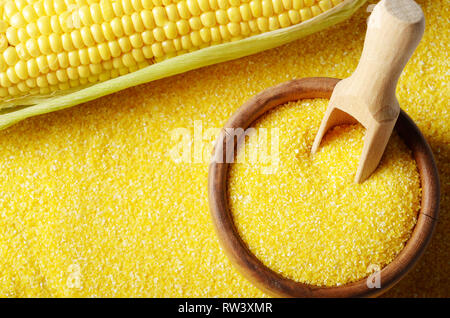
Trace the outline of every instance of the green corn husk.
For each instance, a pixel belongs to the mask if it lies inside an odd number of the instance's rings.
[[[253,36],[237,41],[212,46],[165,60],[151,65],[131,73],[74,91],[60,92],[50,97],[30,97],[22,98],[10,105],[0,105],[0,129],[6,128],[20,121],[30,117],[63,109],[101,97],[127,88],[202,67],[246,56],[282,45],[316,32],[343,21],[348,18],[368,0],[345,0],[341,4],[317,16],[299,24]]]

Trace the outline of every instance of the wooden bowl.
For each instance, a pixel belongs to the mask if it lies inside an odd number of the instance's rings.
[[[228,206],[227,184],[228,162],[232,162],[234,151],[227,150],[227,134],[224,128],[247,128],[259,117],[266,112],[278,106],[291,101],[314,98],[329,98],[335,86],[339,80],[332,78],[304,78],[287,82],[263,91],[241,106],[225,125],[217,139],[209,169],[208,185],[210,209],[214,225],[222,247],[229,258],[241,274],[262,290],[272,296],[289,297],[371,297],[379,295],[386,291],[400,280],[412,268],[424,251],[432,236],[433,231],[437,221],[440,195],[438,173],[431,149],[418,128],[407,114],[402,110],[395,127],[396,131],[412,151],[420,173],[422,191],[421,206],[417,222],[410,238],[403,249],[392,262],[380,271],[381,288],[369,288],[365,279],[337,287],[319,287],[297,282],[286,278],[268,268],[258,259],[251,252],[241,238],[234,224],[232,215]],[[228,147],[232,146],[235,150],[241,139],[239,135],[232,143],[228,142]]]

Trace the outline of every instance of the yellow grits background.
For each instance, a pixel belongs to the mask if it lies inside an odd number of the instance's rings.
[[[355,69],[362,49],[367,15],[365,5],[355,16],[342,24],[276,49],[234,61],[201,69],[126,90],[71,109],[27,120],[0,133],[0,296],[74,296],[93,297],[122,296],[150,296],[169,297],[186,296],[253,297],[266,296],[237,273],[220,249],[209,216],[207,196],[207,161],[198,163],[175,163],[169,153],[176,144],[170,133],[177,128],[187,128],[193,133],[194,121],[201,121],[203,129],[221,127],[232,113],[246,100],[263,89],[294,78],[312,76],[346,77]],[[404,279],[385,296],[450,296],[450,126],[448,76],[449,52],[449,7],[446,1],[419,0],[427,18],[425,35],[399,82],[398,95],[401,105],[415,120],[433,148],[441,177],[442,193],[440,219],[432,242],[419,263]]]

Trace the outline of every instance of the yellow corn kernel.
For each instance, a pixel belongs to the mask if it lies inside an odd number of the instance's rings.
[[[50,35],[48,39],[51,50],[56,53],[59,53],[63,51],[63,46],[62,44],[61,37],[54,33]]]
[[[313,16],[316,16],[322,13],[322,12],[319,7],[320,6],[315,5],[311,7],[311,9]]]
[[[162,7],[154,7],[152,10],[153,15],[156,25],[160,27],[163,27],[168,20],[165,9]]]
[[[283,12],[284,11],[284,7],[282,1],[283,0],[272,0],[272,3],[273,9],[275,13],[275,14],[279,14]]]
[[[23,81],[22,81],[17,84],[17,89],[21,92],[19,93],[24,93],[28,91],[29,89],[25,82]]]
[[[57,70],[56,73],[56,75],[58,79],[58,81],[63,82],[67,82],[69,79],[67,73],[67,71],[65,70]]]
[[[7,18],[11,18],[13,15],[19,11],[14,1],[9,1],[4,4],[4,12]]]
[[[195,16],[199,16],[201,13],[200,7],[199,6],[197,0],[186,0],[186,2],[188,9],[191,14],[191,15]]]
[[[22,42],[26,42],[30,37],[25,28],[21,28],[17,30],[17,36],[19,41],[19,45]],[[16,47],[18,45],[17,43]]]
[[[51,85],[57,85],[59,82],[57,77],[55,73],[48,73],[47,76],[47,80],[50,86]]]
[[[149,59],[153,57],[153,53],[151,47],[152,46],[144,46],[142,49],[144,56],[147,59]]]
[[[240,22],[240,27],[241,31],[240,31],[242,35],[246,36],[250,34],[251,32],[251,30],[248,23],[246,22]]]
[[[140,14],[142,20],[145,28],[148,30],[150,30],[154,28],[155,26],[155,22],[153,16],[152,11],[147,10],[143,10]]]
[[[3,52],[7,47],[8,49],[9,43],[8,45],[8,40],[5,34],[0,34],[0,52]]]
[[[177,37],[178,35],[177,31],[177,27],[175,23],[171,21],[165,25],[163,29],[166,37],[169,39],[173,39]]]
[[[68,52],[68,54],[69,64],[73,67],[78,67],[80,64],[81,63],[78,51],[70,51],[72,52]],[[38,64],[39,66],[39,63]]]
[[[243,21],[249,21],[251,18],[252,20],[252,15],[251,11],[250,6],[248,3],[244,3],[239,7],[240,15]]]
[[[189,24],[193,31],[194,30],[198,30],[202,28],[202,23],[199,17],[193,17],[189,19]]]
[[[120,17],[120,16],[124,15],[124,12],[121,1],[113,1],[112,4],[114,14],[116,17]]]
[[[304,8],[300,10],[300,14],[303,22],[304,21],[310,19],[312,17],[312,13],[310,8]]]
[[[17,87],[18,86],[12,86],[8,88],[8,94],[13,97],[19,95],[20,93],[20,92]]]
[[[254,0],[250,2],[250,6],[251,12],[253,16],[253,17],[257,18],[262,16],[263,14],[262,4],[261,1],[257,0]]]
[[[70,64],[68,54],[67,52],[62,52],[58,54],[57,55],[58,63],[61,68],[67,68]]]
[[[270,0],[262,0],[262,8],[263,16],[266,17],[272,17],[274,13],[273,10],[272,1]]]
[[[301,17],[299,11],[295,10],[289,10],[288,14],[289,16],[289,18],[292,24],[296,24],[300,22],[301,22]]]
[[[88,48],[88,52],[90,60],[90,64],[97,64],[101,62],[102,60],[102,59],[99,52],[98,48],[95,46]]]
[[[97,24],[94,24],[90,26],[90,34],[92,37],[94,41],[94,42],[99,43],[105,42],[105,36],[102,31],[101,25]]]
[[[58,59],[56,54],[52,53],[52,54],[47,55],[46,59],[47,59],[48,68],[53,71],[56,71],[59,67]]]
[[[13,27],[9,27],[6,31],[6,35],[8,42],[12,45],[16,45],[20,42],[18,34],[18,30],[17,29]]]
[[[236,36],[240,35],[241,31],[240,24],[235,22],[230,22],[227,26],[230,33],[233,37]]]
[[[118,43],[120,47],[122,52],[125,53],[130,51],[131,49],[131,44],[128,37],[123,37],[119,39],[118,38]]]
[[[27,21],[24,18],[22,14],[23,13],[18,12],[12,17],[11,18],[9,21],[12,27],[18,28],[17,29],[22,27],[26,25]]]
[[[137,32],[143,32],[145,29],[145,27],[141,17],[139,13],[138,12],[134,12],[131,16],[131,18],[134,30]]]
[[[220,31],[218,27],[214,27],[210,29],[211,33],[211,40],[214,42],[219,42],[221,39]]]
[[[80,32],[82,40],[85,46],[89,47],[95,45],[95,41],[94,38],[93,38],[89,27],[84,27],[82,28],[81,28]]]
[[[100,3],[100,8],[104,21],[111,21],[115,16],[115,15],[112,3],[114,3],[109,0],[101,0]]]
[[[163,56],[164,54],[163,48],[162,47],[160,43],[155,43],[151,46],[153,54],[153,55],[158,58]]]
[[[324,12],[332,8],[333,5],[332,4],[330,0],[320,0],[318,4],[322,11]]]
[[[19,79],[23,80],[27,79],[29,74],[27,69],[26,62],[24,61],[20,61],[15,65],[14,69]]]
[[[186,1],[181,1],[176,4],[177,8],[177,11],[179,15],[182,19],[188,19],[191,17],[191,13],[190,12]]]
[[[79,75],[80,78],[86,78],[90,76],[91,74],[88,66],[85,65],[81,65],[77,67],[77,71]]]
[[[148,45],[148,44],[152,44],[154,42],[154,38],[152,32],[148,31],[144,31],[141,35],[144,43]]]
[[[113,32],[116,37],[120,37],[124,35],[124,32],[121,20],[120,18],[116,17],[110,23],[111,28]]]
[[[273,16],[268,18],[269,20],[269,30],[276,30],[280,28],[280,25],[277,17],[275,16]]]
[[[83,47],[84,45],[82,37],[80,31],[76,29],[70,33],[71,39],[74,46],[74,47],[78,49]]]
[[[293,9],[295,10],[299,10],[303,8],[305,7],[303,6],[305,6],[303,1],[305,0],[293,0]]]
[[[90,14],[94,23],[100,24],[104,22],[104,20],[102,14],[100,5],[97,3],[95,3],[90,6]]]
[[[165,40],[165,34],[163,29],[161,28],[155,28],[153,31],[153,35],[156,41],[161,42],[164,40]]]
[[[227,26],[221,25],[220,24],[219,29],[220,33],[223,40],[226,41],[230,40],[232,36],[231,35]]]
[[[215,10],[219,9],[219,5],[217,0],[209,0],[209,4],[212,11],[216,11]]]
[[[49,41],[48,37],[44,36],[40,36],[37,41],[38,43],[40,53],[46,55],[51,53],[52,52]]]
[[[209,28],[203,28],[198,32],[200,32],[200,36],[203,41],[207,43],[211,41],[211,32]]]
[[[14,67],[9,67],[6,72],[7,75],[9,80],[12,84],[17,84],[20,80],[15,71]]]
[[[286,10],[288,10],[292,9],[292,4],[293,6],[292,0],[282,0],[283,6]]]
[[[291,22],[288,13],[283,13],[278,16],[278,20],[281,27],[283,28],[287,27],[291,25]]]
[[[203,42],[200,35],[199,31],[194,31],[189,35],[191,36],[191,40],[193,45],[199,47]]]
[[[90,26],[93,22],[93,21],[89,7],[90,6],[85,5],[80,8],[79,9],[77,12],[81,22],[83,26]],[[79,27],[82,27],[80,26],[82,25],[78,26]]]
[[[138,49],[133,49],[131,52],[131,54],[135,62],[138,63],[142,62],[146,59],[145,58],[143,54],[142,50]],[[176,48],[175,49],[176,51]]]
[[[260,32],[265,32],[269,30],[269,22],[267,18],[265,17],[259,17],[257,20],[257,22],[258,28]]]
[[[203,25],[203,26],[207,27],[211,27],[215,25],[216,23],[215,14],[212,12],[206,12],[202,14],[201,14],[200,18]]]
[[[228,23],[229,21],[228,15],[226,11],[221,9],[220,9],[215,12],[216,17],[216,21],[220,24],[223,25]]]
[[[27,5],[22,11],[23,16],[24,18],[27,22],[31,22],[37,19],[38,17],[34,9],[31,5]]]
[[[19,59],[16,49],[14,47],[10,46],[3,52],[3,57],[8,66],[12,66],[16,64]]]
[[[7,88],[11,86],[12,84],[8,77],[6,73],[6,70],[5,72],[1,72],[0,75],[0,85],[3,87]]]
[[[61,36],[63,47],[65,51],[70,51],[76,48],[74,46],[73,43],[72,38],[70,33],[66,33]],[[27,48],[28,46],[28,42],[30,42],[29,40],[27,43]]]
[[[56,16],[50,16],[50,25],[53,32],[54,33],[59,34],[63,32],[63,30],[59,20],[59,16],[54,15]]]
[[[39,68],[36,59],[32,58],[25,63],[27,63],[27,67],[28,73],[30,77],[37,77],[39,74]]]
[[[27,86],[27,87],[31,88],[35,88],[37,86],[36,79],[34,78],[28,78],[25,82]]]
[[[66,83],[59,83],[58,86],[58,90],[66,90],[70,89],[70,87],[69,83],[65,82]]]
[[[125,13],[125,14],[130,15],[134,10],[133,6],[132,5],[131,0],[121,0],[122,2],[123,9]]]
[[[124,31],[126,35],[130,35],[134,33],[135,32],[134,28],[133,23],[130,16],[126,15],[128,16],[123,16],[121,19],[122,24]]]
[[[192,47],[192,43],[189,35],[185,35],[181,37],[181,41],[182,47],[184,50],[190,50]]]
[[[143,47],[144,44],[143,41],[141,34],[137,33],[135,34],[134,34],[129,37],[130,41],[131,44],[133,48],[137,49]]]
[[[132,8],[133,6],[133,11],[139,11],[143,9],[143,5],[141,1],[142,0],[131,0]]]
[[[204,12],[210,11],[211,9],[209,2],[209,0],[198,0],[198,4],[201,11]]]
[[[88,50],[87,48],[83,48],[83,49],[78,50],[79,60],[80,58],[80,63],[83,65],[88,65],[90,62],[89,53],[88,55]]]
[[[230,7],[227,11],[228,17],[231,22],[239,22],[241,21],[241,17],[240,12],[238,7]]]
[[[229,8],[230,6],[229,2],[227,1],[229,0],[217,0],[218,6],[220,9],[224,9],[225,10]]]
[[[110,23],[103,23],[101,26],[102,33],[106,40],[107,41],[111,41],[115,39],[115,35]]]
[[[185,20],[180,20],[176,22],[177,29],[180,35],[184,35],[188,33],[190,31],[190,27],[188,22]],[[149,44],[148,42],[147,44]]]
[[[110,59],[111,57],[111,53],[107,44],[105,43],[101,43],[97,45],[97,47],[100,57],[105,61]]]
[[[79,27],[79,20],[78,16],[74,11],[73,15],[71,12],[65,12],[58,16],[59,24],[59,25],[63,32],[70,32],[75,26]],[[37,26],[36,24],[36,28],[38,29]],[[30,35],[30,31],[28,31]],[[51,20],[50,23],[51,25]]]
[[[179,16],[176,4],[171,4],[165,8],[167,16],[170,21],[174,21],[174,22],[178,21],[180,17]]]

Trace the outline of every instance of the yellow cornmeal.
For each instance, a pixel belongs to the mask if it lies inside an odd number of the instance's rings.
[[[294,78],[317,76],[346,77],[352,73],[358,62],[362,50],[368,13],[363,8],[347,22],[282,47],[252,56],[190,72],[130,89],[77,107],[24,121],[0,133],[0,296],[61,296],[104,297],[122,296],[213,297],[259,297],[265,295],[239,274],[227,259],[220,248],[210,218],[207,195],[208,162],[192,164],[174,162],[166,153],[175,146],[169,135],[175,128],[187,128],[193,133],[194,121],[201,120],[204,128],[220,128],[240,105],[263,89]],[[448,235],[450,224],[450,113],[448,109],[449,28],[442,28],[448,21],[450,7],[444,1],[420,0],[426,19],[425,35],[400,78],[397,94],[401,106],[414,119],[432,147],[440,174],[442,197],[439,221],[431,244],[416,267],[397,285],[387,292],[386,296],[450,296],[450,241]]]
[[[263,146],[258,137],[258,129],[266,128],[269,135],[274,133],[273,128],[279,128],[279,162],[277,170],[270,173],[259,168],[266,165],[251,161],[245,154],[243,145],[237,156],[238,163],[230,165],[228,185],[230,207],[241,236],[254,254],[267,266],[286,277],[298,281],[318,286],[335,286],[358,280],[391,262],[404,246],[416,222],[416,217],[419,210],[421,193],[419,176],[415,162],[408,148],[396,134],[392,136],[380,165],[368,180],[362,184],[355,184],[354,179],[363,144],[364,129],[358,125],[339,126],[327,133],[317,154],[312,157],[310,150],[328,101],[320,100],[308,100],[282,106],[265,115],[255,123],[256,133],[250,136],[245,145],[247,153]]]

